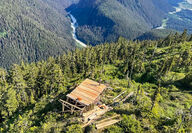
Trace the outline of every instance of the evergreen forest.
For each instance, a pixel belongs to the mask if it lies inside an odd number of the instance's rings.
[[[96,132],[117,133],[126,132],[124,133],[157,132],[171,132],[188,133],[192,132],[192,41],[192,36],[187,35],[186,29],[182,34],[175,33],[169,35],[164,39],[153,41],[149,40],[139,41],[129,41],[121,37],[115,42],[101,44],[94,47],[90,46],[82,49],[75,49],[57,57],[50,57],[46,60],[30,63],[23,61],[19,64],[14,64],[8,69],[0,68],[0,132],[5,133],[9,132],[11,133],[15,132],[28,133],[41,132],[50,133],[54,132],[75,133],[91,133]],[[105,116],[110,116],[113,114],[118,114],[122,117],[121,121],[100,131],[96,130],[94,124],[82,129],[78,114],[61,113],[62,107],[58,100],[65,99],[67,94],[69,93],[86,78],[107,84],[114,89],[106,89],[102,102],[113,107],[113,109],[105,114]],[[134,95],[125,101],[121,101],[117,104],[112,104],[112,99],[124,91],[128,93],[134,92]],[[4,31],[0,36],[5,36]]]

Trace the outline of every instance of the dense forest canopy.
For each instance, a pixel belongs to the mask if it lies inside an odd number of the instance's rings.
[[[76,45],[71,35],[70,19],[66,18],[67,14],[65,10],[64,10],[66,6],[69,6],[72,1],[68,2],[59,0],[54,1],[46,0],[1,0],[0,3],[0,67],[8,67],[14,63],[20,63],[20,59],[29,62],[38,61],[43,59],[47,59],[50,56],[62,55],[66,51],[74,49]]]
[[[107,90],[103,102],[110,105],[111,101],[106,96],[114,97],[123,91],[134,92],[134,96],[130,99],[113,107],[114,109],[105,115],[110,115],[114,113],[120,114],[123,120],[120,122],[101,131],[110,133],[119,132],[192,132],[192,121],[190,108],[192,104],[192,38],[185,31],[181,34],[171,34],[165,39],[157,41],[129,41],[123,38],[119,38],[118,42],[112,43],[107,43],[93,47],[92,46],[82,49],[76,49],[76,50],[55,58],[51,57],[48,60],[35,63],[22,63],[19,65],[15,64],[8,70],[0,69],[0,132],[65,132],[69,133],[74,132],[78,133],[87,132],[95,132],[95,125],[89,126],[85,129],[81,128],[77,114],[61,113],[61,104],[57,101],[61,98],[65,100],[65,96],[77,85],[86,78],[89,78],[110,85],[114,90]]]

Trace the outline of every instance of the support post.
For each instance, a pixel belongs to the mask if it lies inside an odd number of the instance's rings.
[[[65,107],[63,103],[62,104],[62,112],[64,112]]]
[[[71,111],[71,115],[73,113],[74,109],[72,106]],[[75,102],[75,106],[77,106],[77,99]]]
[[[73,107],[71,107],[71,114],[73,114]]]
[[[82,111],[81,109],[80,115],[82,115],[85,109],[85,106]]]

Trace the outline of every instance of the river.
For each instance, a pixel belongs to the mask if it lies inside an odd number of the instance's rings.
[[[73,39],[80,45],[83,47],[87,47],[87,45],[78,39],[76,35],[76,29],[78,28],[78,24],[76,19],[73,15],[69,13],[69,16],[71,20],[71,24],[72,32],[71,31]]]

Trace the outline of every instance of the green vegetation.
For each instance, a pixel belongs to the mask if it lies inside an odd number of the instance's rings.
[[[6,34],[7,36],[7,32],[0,32],[0,38],[5,36]]]
[[[66,12],[64,11],[64,7],[71,3],[66,4],[65,1],[61,1],[57,0],[53,2],[41,0],[18,0],[14,1],[10,0],[1,0],[0,3],[0,62],[0,66],[6,68],[14,63],[18,63],[22,60],[26,62],[31,62],[46,59],[50,56],[62,55],[63,53],[76,47],[75,43],[72,38],[71,35],[70,21],[66,16]],[[63,7],[60,6],[63,5]],[[55,8],[58,7],[58,9]]]
[[[86,78],[88,78],[105,83],[109,84],[114,89],[108,89],[103,95],[102,102],[112,105],[114,109],[104,116],[109,116],[115,113],[121,115],[122,121],[103,130],[103,132],[115,133],[116,132],[192,132],[192,122],[190,110],[189,110],[192,105],[192,96],[191,92],[192,72],[192,44],[189,40],[185,30],[180,36],[178,33],[169,35],[166,39],[157,41],[128,41],[122,38],[115,43],[109,43],[93,47],[85,48],[81,50],[77,49],[57,58],[50,57],[47,61],[42,61],[35,63],[22,63],[19,65],[14,65],[7,71],[0,68],[0,132],[65,132],[69,133],[74,132],[78,133],[87,132],[95,132],[95,126],[92,125],[84,129],[80,127],[81,122],[79,117],[75,114],[72,115],[68,113],[61,114],[61,105],[58,101],[60,98],[65,99],[65,95],[69,93],[74,87]],[[113,105],[111,99],[126,90],[125,96],[134,91],[134,95],[123,102]]]
[[[155,40],[162,39],[166,37],[171,33],[175,33],[177,31],[165,29],[153,29],[150,31],[146,32],[140,36],[135,39],[140,40]]]

